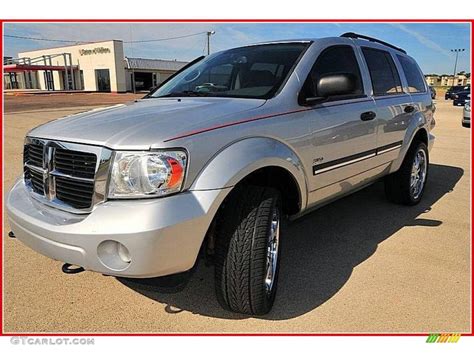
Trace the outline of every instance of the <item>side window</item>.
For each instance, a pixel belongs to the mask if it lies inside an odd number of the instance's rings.
[[[401,65],[407,81],[408,85],[409,92],[412,93],[425,92],[426,90],[425,85],[425,81],[420,72],[415,62],[410,58],[404,56],[396,55]]]
[[[390,53],[382,50],[364,47],[362,51],[368,66],[374,93],[375,96],[389,95],[403,93],[402,89],[400,79],[396,68]]]
[[[359,66],[352,47],[345,45],[329,47],[320,54],[312,68],[303,88],[304,95],[307,97],[318,97],[317,89],[316,88],[318,80],[323,76],[330,74],[352,74],[356,79],[356,87],[352,95],[359,96],[363,94],[363,86]]]

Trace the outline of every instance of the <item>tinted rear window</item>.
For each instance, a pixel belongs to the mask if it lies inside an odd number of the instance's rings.
[[[408,83],[408,88],[410,93],[425,92],[426,90],[425,85],[425,81],[422,75],[415,62],[410,58],[403,56],[397,55],[398,59],[399,60]]]
[[[390,53],[385,51],[366,47],[361,49],[362,50],[367,63],[372,83],[374,94],[376,96],[389,95],[402,93],[402,89],[400,79],[396,68]]]

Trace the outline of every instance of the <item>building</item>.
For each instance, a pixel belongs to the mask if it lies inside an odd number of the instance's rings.
[[[429,86],[465,86],[471,83],[470,77],[470,73],[466,74],[457,74],[456,76],[450,75],[439,75],[433,74],[425,75],[425,78]]]
[[[128,91],[132,91],[148,90],[151,88],[156,86],[187,64],[186,62],[155,59],[133,58],[125,57],[126,83]],[[135,85],[135,90],[134,89],[133,85]]]
[[[4,89],[35,89],[52,91],[65,90],[74,90],[106,92],[119,92],[149,90],[158,85],[178,70],[187,64],[186,62],[154,59],[130,58],[124,57],[123,42],[118,40],[105,41],[30,51],[19,53],[17,58],[4,58]]]

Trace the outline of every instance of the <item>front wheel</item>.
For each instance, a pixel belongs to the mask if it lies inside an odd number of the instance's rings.
[[[415,141],[408,151],[400,168],[397,172],[386,177],[385,182],[385,190],[387,198],[393,202],[408,205],[414,205],[420,202],[424,191],[428,174],[429,158],[428,150],[426,144],[420,141]]]
[[[274,302],[277,286],[280,258],[281,202],[280,192],[272,188],[256,186],[237,187],[226,203],[218,221],[216,237],[215,262],[215,285],[217,298],[220,304],[226,309],[234,312],[252,315],[262,315],[269,312]]]

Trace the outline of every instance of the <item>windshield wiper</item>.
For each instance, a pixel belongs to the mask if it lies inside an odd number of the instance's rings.
[[[156,98],[175,97],[202,97],[213,96],[212,93],[206,92],[200,92],[189,90],[185,90],[187,91],[175,92],[159,96],[151,96],[151,98]]]

